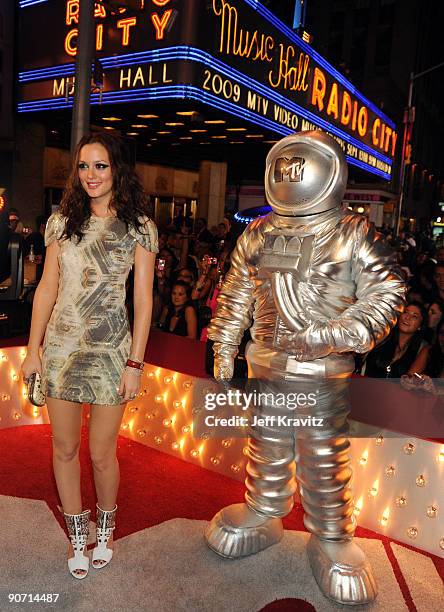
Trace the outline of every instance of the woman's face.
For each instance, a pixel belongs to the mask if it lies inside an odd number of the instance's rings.
[[[434,303],[432,303],[429,308],[428,313],[428,325],[430,328],[435,329],[443,314],[438,304]]]
[[[405,311],[401,315],[399,321],[399,328],[400,332],[412,334],[416,332],[421,326],[422,322],[422,316],[421,312],[417,306],[412,305],[408,305]]]
[[[98,203],[104,203],[108,204],[112,195],[113,183],[113,179],[110,161],[108,153],[105,147],[99,143],[93,143],[83,146],[80,151],[78,167],[78,175],[82,186],[90,198]]]
[[[193,285],[194,279],[193,275],[191,271],[187,269],[182,269],[184,270],[181,270],[177,278],[177,280],[181,280],[189,284],[189,285]]]
[[[174,286],[172,292],[172,302],[175,307],[183,306],[187,301],[187,296],[185,288],[181,286]]]
[[[170,254],[168,250],[160,250],[159,253],[159,258],[165,260],[165,268],[171,268],[173,263],[173,258],[171,254]]]

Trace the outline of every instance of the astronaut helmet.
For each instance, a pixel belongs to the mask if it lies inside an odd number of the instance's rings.
[[[319,130],[303,131],[286,136],[274,145],[267,155],[265,175],[265,191],[267,200],[276,214],[287,216],[301,216],[320,213],[340,206],[346,189],[348,171],[344,153],[334,138]]]

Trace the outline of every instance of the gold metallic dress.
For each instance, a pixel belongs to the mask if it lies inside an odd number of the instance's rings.
[[[147,250],[156,253],[158,249],[156,225],[146,217],[140,219],[143,224],[139,231],[114,217],[91,217],[80,244],[75,238],[70,240],[61,239],[65,224],[65,218],[56,212],[49,219],[45,235],[46,247],[57,239],[60,245],[59,264],[60,277],[57,299],[47,327],[43,348],[43,378],[48,397],[74,402],[113,405],[122,403],[117,393],[124,367],[129,354],[132,341],[125,304],[127,278],[135,257],[136,244],[140,243]]]

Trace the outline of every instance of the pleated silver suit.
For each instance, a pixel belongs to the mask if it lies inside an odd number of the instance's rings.
[[[304,523],[312,535],[308,547],[309,558],[316,580],[326,596],[342,604],[367,603],[376,597],[377,589],[370,567],[362,551],[352,541],[355,528],[347,432],[347,380],[354,368],[353,352],[364,353],[386,337],[402,307],[405,288],[396,266],[393,253],[364,217],[344,210],[341,204],[347,181],[347,166],[342,150],[333,138],[319,131],[288,135],[272,148],[267,158],[265,177],[266,196],[274,211],[248,225],[232,254],[231,265],[220,294],[216,314],[207,333],[214,342],[216,379],[230,380],[233,372],[233,360],[244,331],[251,325],[252,340],[246,351],[250,378],[260,379],[264,389],[277,388],[280,383],[300,388],[317,382],[318,400],[315,406],[301,411],[306,415],[323,417],[324,425],[320,430],[309,428],[300,431],[271,427],[250,431],[246,487],[246,504],[237,504],[224,509],[215,516],[205,535],[209,546],[223,556],[235,558],[255,553],[279,541],[282,536],[281,518],[291,511],[297,482],[305,512]]]

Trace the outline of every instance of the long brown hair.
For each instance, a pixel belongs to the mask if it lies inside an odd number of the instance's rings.
[[[79,178],[78,169],[80,152],[83,146],[95,143],[101,144],[108,151],[113,178],[113,190],[110,205],[116,212],[117,217],[128,225],[132,225],[139,231],[141,227],[140,216],[149,215],[149,202],[139,178],[134,167],[131,163],[124,142],[118,137],[103,133],[93,133],[83,137],[78,144],[74,153],[71,169],[62,198],[59,212],[67,218],[64,235],[68,239],[75,235],[79,242],[83,237],[84,231],[91,216],[90,203],[90,198],[82,186]]]

